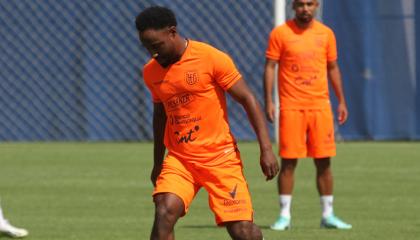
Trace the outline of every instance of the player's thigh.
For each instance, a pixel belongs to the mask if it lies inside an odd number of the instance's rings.
[[[309,156],[316,158],[322,158],[335,156],[336,152],[334,133],[334,121],[332,111],[329,107],[325,109],[313,110],[309,118],[309,127],[308,142]]]
[[[280,120],[279,129],[280,133],[279,154],[282,158],[297,158],[306,157],[306,133],[307,127],[306,123],[305,110],[280,110]]]
[[[200,174],[199,178],[203,186],[207,190],[209,197],[209,206],[215,215],[216,223],[222,226],[224,222],[237,221],[253,221],[253,212],[251,199],[247,183],[243,174],[243,170],[241,160],[238,152],[234,152],[217,160],[217,164],[213,162],[212,166],[204,166],[199,170]]]
[[[164,161],[162,166],[162,170],[156,182],[156,186],[154,189],[153,194],[154,198],[157,194],[164,193],[171,193],[179,197],[182,201],[184,205],[184,215],[187,211],[193,199],[198,191],[200,187],[195,181],[191,173],[182,161],[172,156],[167,156]]]

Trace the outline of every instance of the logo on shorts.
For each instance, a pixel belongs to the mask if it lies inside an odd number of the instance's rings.
[[[231,199],[235,199],[237,190],[237,183],[232,190],[232,191],[229,192],[230,196],[233,198]]]
[[[192,85],[198,82],[199,80],[198,73],[196,72],[186,72],[185,75],[185,81],[190,85]]]
[[[326,137],[325,142],[325,143],[329,144],[334,142],[334,136],[333,132],[329,132]]]

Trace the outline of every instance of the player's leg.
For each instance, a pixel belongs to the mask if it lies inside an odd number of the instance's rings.
[[[316,168],[316,184],[320,199],[322,211],[322,218],[326,218],[333,214],[333,178],[331,168],[331,163],[330,158],[315,158],[314,161]]]
[[[262,233],[258,226],[256,226],[253,222],[247,221],[235,221],[231,222],[226,222],[225,225],[229,234],[233,240],[262,240],[263,238]]]
[[[292,194],[294,186],[294,175],[295,169],[297,165],[297,159],[288,159],[282,158],[281,163],[281,168],[278,177],[277,182],[279,197],[280,212],[278,217],[274,224],[269,227],[274,230],[280,230],[278,231],[289,229],[291,226],[291,210]]]
[[[297,165],[297,160],[295,157],[294,159],[288,158],[282,158],[281,161],[281,168],[278,177],[278,193],[281,195],[292,195],[293,190],[294,186],[294,175],[295,169]]]
[[[316,168],[316,183],[320,198],[322,212],[321,227],[344,229],[350,229],[351,225],[344,222],[334,215],[333,206],[333,177],[330,157],[335,156],[336,153],[334,137],[334,133],[333,118],[331,109],[323,109],[314,111],[311,112],[310,128],[308,136],[308,142],[310,143],[309,150],[309,155],[313,157]]]
[[[314,161],[316,168],[316,183],[318,192],[320,196],[325,196],[332,195],[333,193],[333,177],[331,167],[331,162],[329,157],[324,157],[326,158],[315,158]]]
[[[204,165],[196,166],[194,177],[198,179],[197,181],[202,182],[204,187],[208,193],[209,206],[215,216],[216,223],[220,226],[225,226],[228,232],[233,239],[262,239],[262,234],[259,228],[253,222],[253,210],[251,198],[247,183],[243,174],[243,168],[239,151],[229,153],[225,156],[213,160],[209,166]]]
[[[297,159],[283,159],[282,157],[281,164],[281,169],[278,178],[278,191],[279,195],[280,213],[280,217],[291,219],[291,202],[292,194],[294,186],[294,175],[295,169],[297,165]]]
[[[1,206],[0,207],[0,233],[2,233],[14,238],[20,238],[24,237],[28,235],[28,231],[27,230],[22,228],[18,228],[10,224],[8,220],[4,218],[3,212]]]
[[[279,215],[275,223],[270,226],[272,230],[285,230],[290,228],[291,224],[291,210],[292,194],[294,186],[294,174],[297,163],[297,158],[306,157],[306,131],[305,112],[298,110],[282,110],[280,114],[280,137],[279,154],[281,157],[281,168],[278,177],[278,187],[280,211]]]
[[[185,161],[180,160],[172,156],[168,155],[164,161],[161,172],[156,182],[156,186],[153,193],[153,199],[155,203],[155,218],[150,239],[156,240],[159,239],[174,239],[174,226],[179,218],[185,215],[192,200],[200,188],[199,184],[196,183]]]
[[[155,210],[155,217],[154,221],[151,235],[150,239],[155,240],[169,240],[174,239],[174,227],[177,221],[184,213],[184,204],[181,198],[176,195],[172,193],[160,193],[155,195],[154,194]]]

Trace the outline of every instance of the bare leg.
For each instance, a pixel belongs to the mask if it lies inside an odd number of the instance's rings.
[[[227,222],[226,225],[227,230],[232,239],[237,240],[262,240],[263,238],[262,233],[258,226],[257,226],[253,223],[249,221],[234,221],[232,222]]]
[[[291,195],[293,190],[294,184],[294,172],[297,165],[297,159],[282,159],[281,162],[281,167],[280,172],[278,178],[278,190],[279,194],[284,195]]]
[[[151,235],[150,238],[152,240],[171,240],[175,239],[174,234],[174,227],[178,219],[183,215],[184,211],[184,204],[181,198],[174,194],[170,193],[161,193],[154,196],[155,208],[155,217]]]
[[[331,168],[330,166],[331,164],[330,158],[316,158],[318,159],[314,159],[314,161],[316,168],[316,176],[317,188],[320,196],[332,195],[333,193],[333,178]]]

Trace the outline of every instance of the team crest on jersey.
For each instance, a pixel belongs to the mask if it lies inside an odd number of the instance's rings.
[[[193,85],[197,83],[199,80],[198,73],[196,72],[190,71],[185,73],[185,80],[189,85]]]
[[[325,42],[323,38],[319,37],[317,39],[316,37],[315,43],[317,47],[323,47],[325,44]]]

